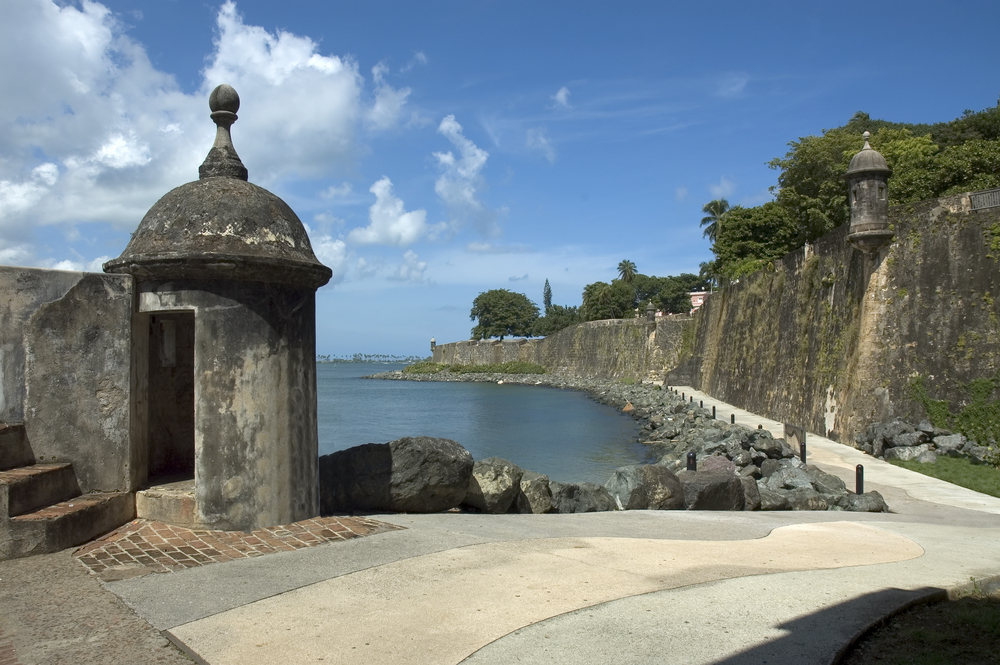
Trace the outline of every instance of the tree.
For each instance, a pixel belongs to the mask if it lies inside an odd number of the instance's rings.
[[[730,207],[728,201],[724,198],[711,201],[703,206],[702,211],[707,215],[701,219],[700,226],[707,226],[703,232],[703,237],[707,237],[710,241],[714,243],[720,228],[722,219]]]
[[[548,313],[543,317],[537,319],[533,329],[534,336],[545,336],[550,335],[572,325],[581,322],[581,318],[577,307],[566,307],[558,305],[552,305]]]
[[[618,272],[620,280],[626,283],[631,283],[636,275],[637,272],[635,263],[629,260],[623,260],[618,265]]]
[[[543,294],[544,312],[546,317],[548,316],[552,307],[552,291],[547,278],[544,285]]]
[[[717,257],[716,262],[719,272],[730,281],[760,269],[769,262],[781,257],[797,246],[798,229],[793,218],[777,202],[768,202],[761,206],[750,208],[739,206],[732,208],[727,215],[726,222],[713,247]]]
[[[478,323],[472,330],[472,338],[477,340],[496,337],[502,340],[506,336],[531,336],[535,322],[538,318],[539,310],[525,295],[502,289],[494,289],[479,294],[474,301],[470,316],[471,321],[478,319]]]
[[[633,286],[621,280],[616,279],[610,284],[602,282],[596,282],[585,286],[583,294],[583,320],[599,320],[621,318],[627,316],[634,316],[634,310],[636,306],[636,292]]]

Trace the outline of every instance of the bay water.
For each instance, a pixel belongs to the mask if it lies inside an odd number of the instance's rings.
[[[548,387],[466,382],[423,382],[363,379],[366,375],[402,369],[403,364],[346,363],[322,363],[317,365],[319,450],[321,455],[367,443],[384,443],[406,436],[429,436],[453,439],[469,450],[475,460],[498,456],[557,481],[605,483],[617,466],[649,462],[645,447],[637,441],[638,423],[612,407],[594,402],[583,392]]]

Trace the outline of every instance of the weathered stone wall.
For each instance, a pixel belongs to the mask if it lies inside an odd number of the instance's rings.
[[[597,378],[645,378],[650,375],[660,376],[667,369],[676,366],[685,340],[685,330],[690,331],[693,325],[691,317],[684,315],[657,317],[655,325],[640,319],[594,321],[575,325],[541,339],[488,340],[455,342],[436,346],[433,353],[433,361],[448,364],[488,364],[512,361],[522,361],[540,364],[555,373]]]
[[[72,461],[82,491],[134,490],[129,431],[130,373],[130,335],[133,292],[131,277],[11,267],[0,267],[0,412],[0,422],[24,422],[24,432],[36,461]]]
[[[931,397],[949,400],[956,409],[962,396],[958,386],[976,378],[997,376],[1000,365],[1000,271],[1000,208],[971,211],[967,194],[897,207],[889,210],[896,237],[872,265],[846,243],[847,226],[835,230],[812,245],[791,253],[773,267],[712,295],[695,317],[697,322],[692,353],[667,381],[688,382],[714,396],[747,409],[845,441],[870,422],[899,416],[916,420],[926,415],[911,395],[911,382],[922,376]]]

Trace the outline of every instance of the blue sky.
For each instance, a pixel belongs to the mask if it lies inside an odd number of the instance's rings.
[[[698,225],[704,203],[720,196],[748,206],[766,202],[777,175],[765,162],[786,152],[790,140],[844,124],[857,110],[894,121],[935,122],[996,105],[1000,86],[995,27],[1000,21],[1000,2],[608,2],[518,1],[412,2],[109,0],[103,3],[6,0],[0,9],[0,263],[92,271],[121,252],[146,210],[169,189],[194,179],[213,137],[206,96],[217,83],[231,83],[243,98],[233,140],[254,181],[286,199],[308,227],[318,257],[334,270],[334,281],[318,292],[317,351],[324,354],[383,353],[425,355],[431,336],[442,342],[469,338],[471,302],[480,291],[500,287],[522,292],[541,305],[544,279],[550,280],[555,304],[579,305],[583,285],[613,278],[619,260],[630,259],[646,274],[693,272],[712,255]]]

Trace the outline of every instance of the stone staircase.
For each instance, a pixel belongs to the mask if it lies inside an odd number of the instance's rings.
[[[131,520],[136,513],[133,493],[122,492],[82,494],[71,463],[36,463],[25,436],[23,423],[0,423],[0,560],[57,551],[86,542]]]

